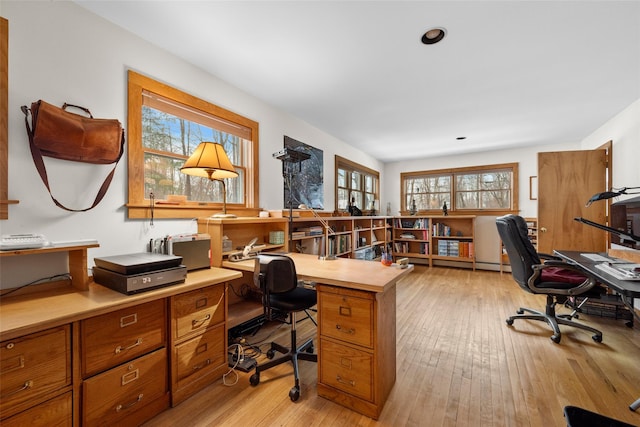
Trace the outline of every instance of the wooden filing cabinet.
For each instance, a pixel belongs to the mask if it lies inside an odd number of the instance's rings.
[[[2,418],[1,425],[27,425],[34,426],[71,425],[72,421],[71,389],[72,385],[71,352],[71,341],[70,324],[54,328],[0,343],[0,413]]]
[[[138,424],[154,416],[169,406],[169,399],[166,342],[166,300],[161,299],[87,319],[80,322],[82,378],[82,424],[87,426],[96,425]]]
[[[319,284],[318,289],[319,340],[318,395],[329,399],[353,409],[374,419],[378,418],[388,395],[395,382],[395,285],[383,293],[355,290]]]
[[[171,387],[172,405],[175,406],[206,386],[219,379],[228,368],[226,322],[227,315],[226,284],[221,283],[170,297],[171,323],[172,336],[171,341]]]

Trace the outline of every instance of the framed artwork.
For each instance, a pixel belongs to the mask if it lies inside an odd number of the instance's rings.
[[[529,179],[529,199],[532,200],[537,200],[538,188],[538,177],[536,176],[530,176]]]
[[[301,152],[309,155],[309,158],[300,162],[293,163],[289,162],[283,162],[284,191],[284,209],[292,208],[297,209],[300,204],[304,204],[313,209],[324,209],[323,172],[323,151],[284,135],[284,148]]]

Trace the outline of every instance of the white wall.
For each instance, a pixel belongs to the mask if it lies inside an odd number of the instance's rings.
[[[2,0],[0,12],[9,22],[9,199],[18,199],[21,203],[9,206],[9,220],[0,222],[1,234],[32,232],[44,233],[51,241],[86,239],[98,239],[101,248],[89,250],[89,266],[93,265],[93,257],[145,251],[148,239],[170,234],[196,231],[195,222],[186,220],[156,220],[152,229],[148,220],[128,220],[125,206],[127,199],[127,156],[121,160],[110,188],[104,200],[94,209],[85,213],[69,213],[55,206],[38,176],[30,154],[21,106],[40,99],[59,106],[66,102],[87,106],[96,117],[117,118],[126,126],[127,92],[127,70],[132,69],[254,120],[260,123],[260,207],[267,209],[283,209],[284,202],[281,162],[272,158],[272,153],[282,149],[284,134],[324,151],[324,175],[325,207],[330,211],[334,205],[334,155],[338,154],[376,170],[382,171],[383,164],[370,156],[220,80],[198,68],[194,67],[70,2],[30,2]],[[62,203],[74,207],[89,207],[109,169],[105,166],[66,162],[45,158],[53,193]],[[26,268],[12,257],[0,259],[3,288],[60,272],[59,267],[45,268]],[[30,264],[44,264],[29,257]]]
[[[611,187],[619,188],[624,187],[640,187],[640,98],[597,129],[581,142],[582,149],[594,149],[611,139],[613,142],[613,180]],[[635,196],[627,196],[620,196],[619,201]]]

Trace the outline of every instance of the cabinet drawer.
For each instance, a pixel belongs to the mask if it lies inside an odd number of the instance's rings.
[[[181,344],[175,347],[175,358],[178,388],[192,381],[191,376],[194,374],[196,379],[206,375],[209,372],[223,365],[227,365],[227,356],[224,341],[225,328],[221,325],[207,331],[203,334]]]
[[[168,389],[166,350],[163,348],[105,372],[84,381],[83,386],[83,425],[116,425],[118,421],[136,411],[152,403],[166,394]]]
[[[321,339],[320,348],[320,382],[324,384],[369,401],[373,401],[372,388],[373,380],[372,376],[373,370],[373,355],[364,351],[360,350],[344,345],[337,344],[330,341]]]
[[[68,392],[41,404],[2,421],[2,427],[22,427],[26,426],[33,427],[72,427],[72,392]]]
[[[164,299],[151,302],[88,319],[81,322],[82,355],[83,359],[83,376],[87,377],[133,359],[141,355],[165,345],[166,320]]]
[[[373,348],[373,300],[346,295],[337,294],[325,292],[319,292],[318,295],[320,299],[320,318],[322,319],[321,334],[351,343]]]
[[[38,404],[50,397],[52,392],[71,384],[71,347],[70,324],[11,340],[0,343],[0,412],[3,417],[10,416],[30,407]]]
[[[173,317],[174,326],[173,331],[175,339],[180,339],[190,334],[199,333],[211,326],[223,323],[225,319],[225,286],[221,284],[201,289],[196,290],[183,294],[172,297]]]

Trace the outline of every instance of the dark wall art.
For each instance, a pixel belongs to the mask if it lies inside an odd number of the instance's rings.
[[[284,135],[284,148],[288,150],[294,150],[309,155],[308,159],[298,162],[293,163],[289,162],[283,162],[283,176],[285,177],[284,188],[284,208],[289,210],[290,206],[295,210],[300,204],[304,204],[313,209],[324,209],[323,174],[323,151]]]

